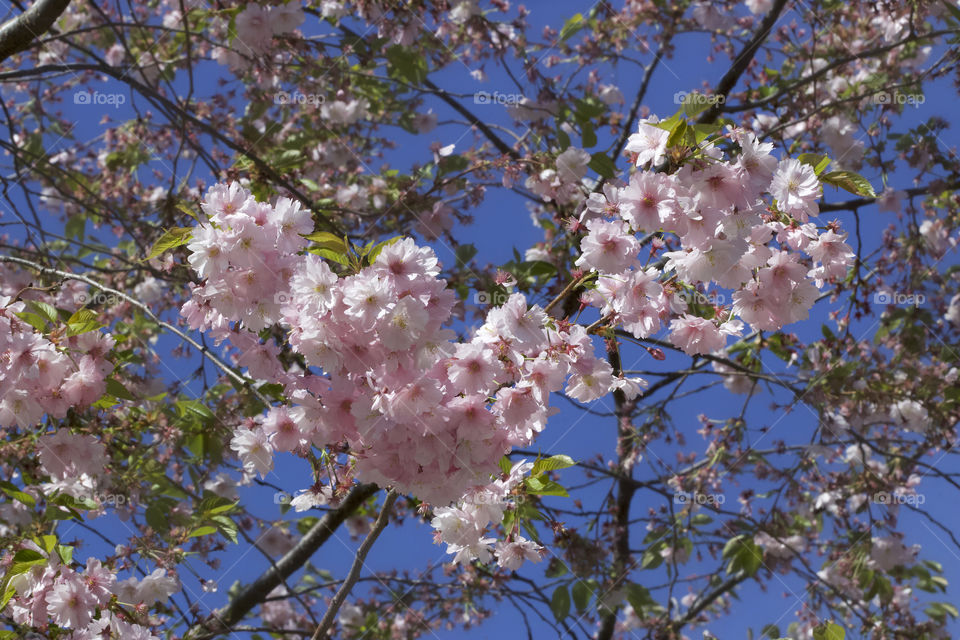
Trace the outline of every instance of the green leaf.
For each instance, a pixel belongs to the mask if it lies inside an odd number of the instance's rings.
[[[640,585],[633,583],[629,583],[626,588],[626,598],[636,614],[641,619],[644,617],[643,610],[656,603],[651,596],[648,589]]]
[[[346,253],[349,249],[345,241],[342,237],[336,235],[328,232],[321,231],[303,235],[304,238],[314,243],[319,247],[342,253]]]
[[[762,565],[762,551],[755,543],[752,538],[746,535],[739,535],[728,541],[723,550],[723,557],[730,560],[727,569],[727,574],[733,574],[742,570],[747,576],[753,576]]]
[[[41,563],[46,561],[46,556],[36,550],[30,549],[21,549],[16,552],[13,559],[12,565],[23,564],[32,565]]]
[[[117,398],[127,400],[136,400],[136,397],[127,390],[125,386],[115,379],[109,376],[106,380],[106,391],[110,394]]]
[[[206,526],[202,526],[194,529],[190,532],[188,537],[198,537],[215,533],[218,531],[217,527],[208,525]]]
[[[311,247],[307,249],[310,252],[337,263],[349,267],[351,263],[349,257],[344,253],[332,251],[328,249]]]
[[[504,456],[499,460],[498,465],[501,471],[505,475],[509,475],[513,465],[509,458]]]
[[[211,520],[217,523],[217,527],[221,534],[235,544],[238,544],[238,528],[235,522],[227,516],[219,515],[211,517]]]
[[[198,417],[204,420],[211,420],[215,419],[213,412],[201,402],[196,400],[179,400],[174,402],[180,417]]]
[[[851,193],[865,197],[875,198],[877,195],[869,181],[855,172],[847,171],[832,171],[820,177],[826,183],[838,188],[842,188]]]
[[[583,148],[587,149],[595,146],[598,141],[594,128],[591,123],[587,123],[582,126],[582,136]]]
[[[57,553],[64,564],[69,566],[72,561],[73,551],[74,547],[67,545],[57,545],[56,549]]]
[[[64,233],[67,238],[71,238],[79,240],[84,240],[86,216],[80,214],[70,216],[64,228]]]
[[[680,120],[671,131],[666,143],[666,147],[674,147],[684,143],[685,142],[688,130],[688,126],[685,120]]]
[[[387,67],[388,75],[393,78],[399,79],[411,84],[418,85],[426,80],[428,72],[427,59],[419,49],[403,47],[399,45],[395,45],[386,50]]]
[[[558,622],[562,620],[568,616],[570,611],[571,601],[569,593],[565,585],[560,585],[555,590],[551,599],[551,609],[555,617]]]
[[[570,497],[565,488],[551,480],[547,480],[535,477],[530,477],[525,480],[525,484],[528,492],[535,495],[553,496]]]
[[[698,145],[712,135],[718,132],[722,129],[722,125],[710,124],[693,124],[692,128],[695,134],[695,143]]]
[[[148,507],[145,512],[145,518],[148,525],[158,533],[163,533],[167,531],[169,527],[169,522],[166,510],[158,504],[153,504]]]
[[[580,580],[573,585],[572,592],[572,597],[574,605],[579,613],[585,611],[593,594],[593,591],[585,581]]]
[[[98,330],[106,325],[99,322],[97,313],[86,308],[77,311],[70,316],[67,321],[67,328],[68,326],[67,336],[70,337],[91,331]]]
[[[48,554],[53,552],[57,545],[58,541],[56,536],[51,534],[52,535],[44,535],[38,538],[34,538],[34,541]]]
[[[585,27],[585,21],[583,16],[581,13],[577,13],[566,21],[560,32],[560,41],[566,41],[582,29]]]
[[[192,227],[185,227],[181,228],[173,228],[165,232],[156,242],[147,256],[146,260],[154,259],[169,250],[187,244],[190,240],[193,229]]]
[[[228,504],[224,504],[213,508],[205,512],[211,515],[217,515],[227,513],[235,509],[239,501],[235,501]]]
[[[568,568],[560,558],[555,557],[550,560],[544,575],[548,578],[555,578],[560,577],[568,573]]]
[[[924,610],[930,617],[941,621],[945,621],[948,615],[953,618],[957,618],[960,613],[956,607],[950,603],[940,602],[933,602]]]
[[[845,631],[843,627],[831,622],[827,622],[814,628],[813,632],[814,640],[844,640],[845,636]]]
[[[24,311],[14,314],[19,318],[40,332],[44,332],[47,326],[47,322],[44,317],[34,313]]]
[[[49,304],[44,302],[32,300],[28,300],[26,304],[30,308],[46,319],[55,324],[58,322],[59,318],[58,314],[55,308]]]
[[[942,3],[954,17],[956,19],[960,22],[960,9],[952,3],[947,0],[942,0]]]
[[[589,167],[603,177],[607,179],[611,179],[615,177],[616,173],[616,164],[607,155],[601,152],[593,153],[590,161],[588,164]]]
[[[696,92],[685,94],[682,102],[681,111],[688,117],[692,119],[695,118],[708,109],[720,98],[715,96],[710,96]]]
[[[184,201],[181,201],[176,204],[176,208],[187,215],[199,222],[199,218],[193,208]]]
[[[478,253],[478,249],[472,244],[462,244],[456,247],[455,253],[457,266],[460,267],[466,266]]]
[[[0,488],[6,495],[12,499],[20,502],[28,507],[33,508],[36,506],[36,502],[33,496],[24,492],[14,484],[7,481],[0,481]]]
[[[375,245],[370,251],[367,257],[369,263],[372,264],[383,249],[403,239],[403,236],[397,236],[383,241]]]
[[[817,175],[820,175],[824,169],[828,166],[831,161],[829,157],[825,154],[803,153],[798,156],[797,160],[812,167]]]
[[[566,455],[560,454],[543,459],[538,459],[535,463],[531,472],[530,476],[538,476],[544,472],[557,470],[567,468],[575,465],[576,463],[572,458]]]

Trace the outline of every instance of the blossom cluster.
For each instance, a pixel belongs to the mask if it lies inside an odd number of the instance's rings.
[[[303,23],[305,16],[302,9],[298,3],[289,3],[271,7],[265,7],[258,4],[250,3],[237,16],[235,22],[237,39],[254,54],[264,54],[269,50],[274,36],[292,32]]]
[[[639,383],[614,376],[610,364],[594,355],[592,342],[584,327],[551,319],[539,306],[528,306],[524,295],[514,294],[500,307],[494,308],[469,341],[459,343],[447,325],[457,300],[442,278],[435,253],[407,238],[383,246],[372,262],[355,273],[336,275],[322,257],[310,251],[303,235],[312,229],[312,218],[291,201],[282,197],[274,206],[257,202],[250,193],[236,183],[212,187],[202,206],[210,221],[197,227],[189,245],[191,265],[204,280],[181,310],[193,328],[209,331],[218,341],[227,338],[241,354],[237,360],[254,378],[283,383],[292,404],[272,407],[258,420],[239,426],[231,444],[250,472],[269,473],[275,453],[346,444],[361,478],[394,487],[441,505],[461,497],[470,486],[486,484],[499,459],[513,447],[528,444],[547,422],[550,393],[566,388],[568,394],[584,402],[599,398],[615,387],[636,396]],[[277,358],[278,348],[253,334],[276,321],[289,329],[289,347],[302,356],[310,371],[284,370]],[[251,331],[235,331],[237,321]]]
[[[762,143],[749,132],[734,131],[731,135],[741,150],[736,161],[726,160],[721,149],[709,142],[701,147],[701,154],[671,174],[645,168],[665,162],[669,132],[657,126],[657,120],[645,120],[626,145],[640,168],[623,187],[608,185],[602,194],[594,193],[587,202],[582,220],[587,230],[576,265],[599,273],[597,287],[587,299],[608,319],[617,322],[639,339],[652,335],[672,315],[670,340],[690,355],[721,351],[728,335],[740,335],[744,321],[757,330],[772,330],[806,318],[824,282],[843,277],[855,256],[833,224],[822,234],[808,218],[817,215],[821,186],[814,168],[797,160],[774,158],[771,143]],[[680,249],[663,253],[665,271],[673,271],[683,284],[732,288],[732,306],[706,318],[689,313],[686,305],[670,300],[659,282],[662,274],[654,266],[644,269],[638,260],[641,244],[635,234],[668,231],[679,238]],[[765,195],[771,196],[776,208],[767,203]]]
[[[98,331],[91,331],[63,339],[57,345],[17,315],[28,311],[24,301],[12,301],[10,297],[0,295],[0,427],[32,428],[40,422],[44,414],[57,419],[65,417],[69,408],[91,405],[102,396],[106,387],[105,378],[114,368],[106,357],[115,342],[109,334]]]
[[[94,494],[107,463],[106,448],[95,436],[75,434],[66,429],[60,429],[56,432],[42,436],[38,442],[38,456],[42,470],[50,476],[50,481],[40,485],[45,495],[52,495],[56,493],[70,495],[76,498],[90,497]]]
[[[130,609],[142,610],[159,602],[164,603],[180,589],[179,581],[161,568],[139,580],[133,577],[118,582],[117,575],[95,558],[89,558],[83,571],[78,571],[61,562],[58,553],[46,553],[32,542],[25,548],[45,557],[44,562],[12,577],[10,583],[16,592],[6,608],[15,623],[45,629],[50,623],[71,630],[70,640],[99,640],[103,638],[122,638],[126,640],[157,640],[148,627],[133,621],[136,617]]]
[[[543,549],[540,545],[508,530],[508,539],[504,541],[485,536],[485,531],[491,524],[495,525],[504,521],[504,513],[507,508],[517,508],[512,499],[512,492],[523,481],[523,477],[533,469],[534,465],[525,461],[514,464],[506,478],[497,478],[487,485],[471,489],[456,506],[435,508],[431,524],[435,531],[436,541],[447,544],[447,552],[454,555],[453,564],[466,563],[476,559],[487,563],[491,558],[491,554],[496,557],[498,565],[508,570],[514,570],[520,567],[525,560],[540,561]]]

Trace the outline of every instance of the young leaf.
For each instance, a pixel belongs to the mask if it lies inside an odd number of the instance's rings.
[[[616,173],[616,167],[613,161],[608,156],[600,152],[592,154],[590,162],[588,164],[589,168],[595,171],[604,178],[611,179],[615,177]]]
[[[530,475],[533,476],[539,476],[542,472],[557,470],[567,468],[575,465],[576,463],[572,458],[566,455],[560,454],[544,459],[540,459],[536,461]]]
[[[551,609],[555,617],[558,622],[562,620],[568,616],[570,611],[571,601],[567,587],[560,584],[554,592],[551,599]]]
[[[584,22],[584,18],[581,13],[577,13],[566,21],[560,32],[560,41],[566,41],[578,32],[585,26]]]
[[[184,227],[182,228],[174,228],[166,231],[156,242],[147,256],[146,260],[151,260],[161,255],[168,250],[187,244],[190,240],[193,229],[192,227]]]
[[[814,640],[844,640],[845,636],[845,632],[844,628],[831,622],[827,622],[816,627],[813,631]]]
[[[851,193],[866,197],[875,198],[877,195],[872,186],[867,179],[853,171],[832,171],[820,177],[826,183],[838,188],[842,188]]]

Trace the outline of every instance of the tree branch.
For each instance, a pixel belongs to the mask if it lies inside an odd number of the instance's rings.
[[[36,0],[28,9],[15,18],[8,21],[0,27],[0,62],[28,48],[33,41],[49,29],[65,10],[69,4],[70,0]]]
[[[299,542],[272,567],[241,591],[239,595],[227,606],[211,613],[205,620],[187,631],[184,635],[184,640],[209,640],[220,634],[230,632],[231,628],[258,604],[262,603],[270,592],[306,563],[309,559],[331,536],[338,527],[367,499],[379,490],[375,483],[356,485],[337,508],[326,513],[303,537]]]
[[[358,579],[366,557],[379,535],[389,522],[390,512],[398,496],[396,490],[391,490],[387,496],[375,524],[359,548],[347,577],[335,595],[323,618],[312,636],[312,640],[318,640],[326,635],[337,613]]]
[[[743,48],[731,67],[721,79],[715,91],[715,95],[722,96],[724,100],[717,100],[697,119],[700,124],[713,123],[721,112],[725,100],[754,58],[757,51],[766,40],[788,1],[786,0],[776,0],[773,6],[761,23],[759,28],[751,39]]]

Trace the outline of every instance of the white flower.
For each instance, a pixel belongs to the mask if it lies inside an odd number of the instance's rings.
[[[891,418],[897,423],[904,426],[910,430],[922,433],[926,431],[929,426],[928,412],[919,402],[909,399],[904,399],[891,406],[890,412]]]
[[[542,559],[540,553],[542,547],[536,543],[526,539],[521,536],[517,536],[516,539],[510,542],[498,541],[496,545],[495,552],[499,566],[508,570],[515,570],[521,567],[525,560],[529,560],[534,562],[538,562]]]
[[[259,473],[262,478],[273,469],[273,458],[274,448],[265,432],[259,427],[253,430],[245,428],[237,429],[234,436],[231,440],[230,446],[232,450],[236,451],[244,466],[249,471]]]

